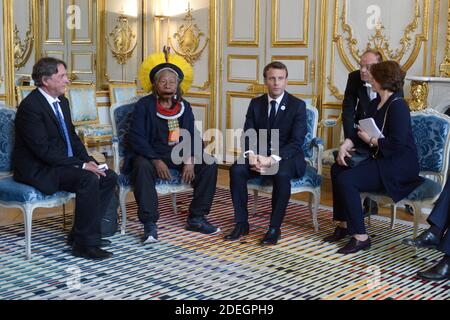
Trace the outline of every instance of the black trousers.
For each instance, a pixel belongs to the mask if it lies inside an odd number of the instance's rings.
[[[383,190],[384,188],[378,168],[375,160],[370,160],[356,167],[352,168],[341,166],[336,163],[332,165],[331,170],[332,191],[333,199],[333,213],[335,221],[347,222],[348,230],[350,234],[365,234],[364,215],[361,203],[360,192],[374,192]]]
[[[158,177],[156,170],[151,160],[141,156],[136,156],[133,161],[132,177],[134,188],[134,194],[138,207],[138,216],[141,223],[145,225],[152,222],[155,223],[159,220],[158,203],[158,197],[155,186],[156,181]],[[206,216],[209,212],[211,208],[216,188],[218,167],[216,163],[209,165],[203,163],[194,165],[195,178],[192,184],[194,191],[192,200],[189,209],[189,220]],[[182,170],[183,165],[175,165],[169,160],[163,160],[170,169]]]
[[[99,178],[93,173],[89,171],[73,167],[63,167],[58,168],[59,182],[59,189],[65,191],[76,193],[74,222],[71,232],[74,242],[86,246],[96,246],[100,245],[101,235],[101,220],[115,190],[117,181],[117,176],[115,172],[111,170],[106,170],[106,177]]]
[[[450,180],[447,181],[441,194],[436,202],[434,207],[427,220],[431,224],[439,228],[442,232],[442,237],[438,249],[448,255],[450,255],[450,234],[449,230],[450,220]]]
[[[279,161],[279,168],[277,173],[270,176],[269,175],[263,176],[267,179],[272,179],[273,184],[272,199],[272,207],[270,227],[280,227],[284,218],[286,209],[288,205],[291,194],[291,185],[290,181],[295,177],[295,158],[291,159]],[[260,174],[251,170],[247,159],[245,164],[234,163],[230,170],[230,185],[236,223],[241,223],[248,222],[248,210],[247,206],[248,200],[248,193],[247,184],[248,180],[260,175]]]

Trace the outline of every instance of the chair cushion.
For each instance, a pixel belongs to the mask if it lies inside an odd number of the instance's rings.
[[[407,199],[411,201],[423,201],[427,200],[432,199],[439,195],[442,190],[442,186],[438,183],[430,179],[426,178],[425,178],[424,182],[413,190],[406,198]]]
[[[306,168],[305,175],[301,178],[296,178],[291,180],[291,193],[300,192],[300,191],[296,191],[301,188],[317,188],[321,186],[322,177],[317,174],[317,170],[313,167],[308,165]],[[257,177],[249,180],[247,185],[249,189],[255,189],[260,190],[264,192],[272,192],[272,179],[267,177],[261,176]]]
[[[35,188],[25,184],[19,183],[14,180],[12,176],[8,176],[0,179],[0,201],[7,202],[13,202],[22,203],[22,204],[40,201],[48,201],[61,199],[62,200],[67,200],[72,196],[71,193],[62,191],[55,193],[51,195],[46,195],[42,193]]]
[[[442,190],[442,186],[438,183],[428,178],[424,178],[424,181],[417,187],[406,197],[402,200],[416,201],[420,202],[421,201],[431,200],[432,199],[439,195]],[[390,197],[384,192],[372,192],[376,196]]]
[[[314,137],[316,133],[314,130],[315,129],[315,125],[317,121],[318,120],[315,112],[311,109],[307,108],[306,110],[307,116],[307,132],[305,138],[304,143],[302,147],[304,152],[305,158],[311,158],[313,154],[313,150],[310,146],[311,141]]]
[[[420,169],[420,171],[440,172],[445,164],[445,153],[442,152],[446,144],[450,128],[450,123],[439,115],[425,114],[419,112],[411,114],[412,130],[415,142],[417,147]]]
[[[183,183],[181,180],[181,174],[179,170],[173,169],[169,169],[172,179],[168,180],[156,179],[156,189],[159,194],[164,194],[180,192],[180,191],[187,190],[191,188],[190,184]],[[118,180],[119,186],[126,188],[132,188],[132,184],[130,175],[120,174]]]
[[[11,161],[11,156],[14,145],[15,138],[14,131],[14,122],[16,113],[15,109],[2,107],[0,110],[0,123],[2,124],[0,127],[0,172],[8,172],[12,170]]]

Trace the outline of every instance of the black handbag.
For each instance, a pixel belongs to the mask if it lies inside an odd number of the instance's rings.
[[[352,156],[343,158],[347,164],[351,168],[356,167],[365,161],[371,159],[376,159],[378,155],[379,150],[378,146],[374,154],[370,149],[362,147],[358,147],[353,151],[348,152]],[[390,106],[393,102],[402,98],[396,96],[389,104],[385,113],[384,119],[382,127],[381,132],[383,132],[385,127],[387,116]],[[336,163],[336,159],[338,155],[338,150],[332,152]]]
[[[365,161],[373,158],[372,152],[369,149],[360,147],[354,150],[349,152],[351,156],[352,157],[345,157],[344,159],[348,166],[351,168],[355,167],[359,165]],[[333,151],[335,162],[338,155],[338,151],[336,150],[337,151]]]

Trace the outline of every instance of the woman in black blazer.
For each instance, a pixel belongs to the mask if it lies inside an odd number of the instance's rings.
[[[335,163],[331,169],[334,220],[339,222],[332,236],[325,237],[324,242],[336,242],[350,235],[351,239],[338,253],[347,254],[370,248],[371,243],[364,224],[364,216],[361,204],[360,192],[375,192],[384,191],[396,202],[404,198],[418,186],[423,181],[419,176],[419,166],[416,146],[412,134],[410,114],[409,107],[399,93],[403,87],[405,74],[396,61],[386,61],[371,66],[370,70],[372,87],[380,96],[371,102],[368,115],[374,119],[376,124],[384,137],[369,136],[367,132],[355,129],[352,136],[348,138],[341,144]],[[372,157],[357,166],[350,168],[346,162],[346,157],[351,157],[350,151],[356,147],[370,149]]]

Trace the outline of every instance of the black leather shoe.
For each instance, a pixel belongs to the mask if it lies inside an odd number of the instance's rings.
[[[280,239],[281,233],[280,228],[271,227],[268,231],[264,237],[261,241],[261,245],[276,245],[279,239]]]
[[[403,240],[402,243],[409,246],[413,246],[419,248],[425,248],[436,249],[440,241],[440,239],[433,233],[428,229],[415,238],[416,239],[408,238]]]
[[[348,254],[355,253],[361,250],[366,250],[370,249],[371,245],[371,243],[370,238],[364,241],[357,240],[356,238],[352,237],[347,245],[337,251],[337,253],[342,254]]]
[[[110,240],[106,239],[101,239],[99,247],[105,247],[110,245],[113,243]],[[74,244],[74,240],[73,240],[72,236],[69,235],[67,238],[67,243],[70,247],[71,246]]]
[[[233,241],[234,240],[238,240],[241,236],[248,235],[249,233],[249,224],[247,223],[237,223],[231,233],[225,236],[224,239],[227,240]]]
[[[446,279],[450,279],[450,264],[442,259],[438,264],[427,270],[420,272],[417,273],[417,276],[422,279],[434,281],[438,281]]]
[[[80,257],[88,259],[97,260],[99,260],[111,257],[113,255],[112,253],[102,249],[100,247],[96,247],[77,245],[79,244],[75,243],[74,242],[72,250],[72,254],[76,257]]]
[[[324,238],[323,241],[333,243],[331,242],[336,242],[341,240],[342,239],[343,239],[349,235],[348,230],[347,228],[343,228],[339,226],[338,225],[335,229],[333,234]]]

